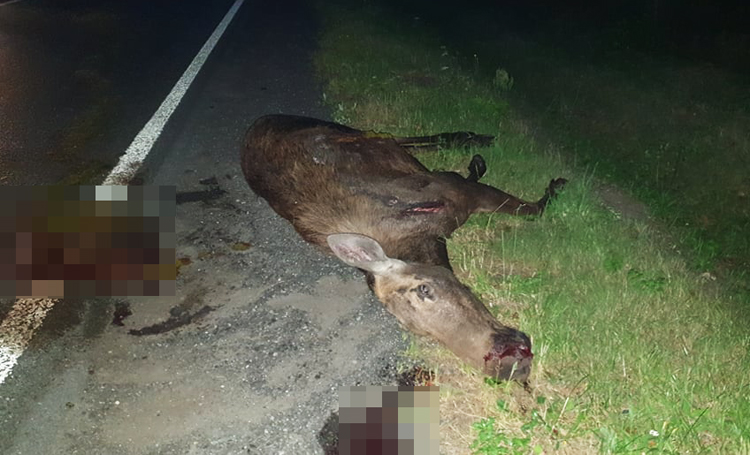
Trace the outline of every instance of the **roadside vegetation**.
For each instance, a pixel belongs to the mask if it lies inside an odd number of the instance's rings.
[[[489,73],[471,68],[421,20],[374,6],[347,7],[328,2],[319,7],[323,27],[316,65],[334,119],[355,127],[410,136],[460,130],[497,135],[496,145],[480,151],[450,150],[419,156],[428,167],[454,170],[463,174],[473,152],[482,153],[489,170],[482,181],[527,199],[538,199],[551,178],[564,177],[571,183],[540,219],[522,219],[501,215],[475,216],[449,240],[450,259],[460,279],[471,286],[502,322],[527,332],[533,340],[535,356],[529,391],[514,383],[490,384],[477,372],[463,366],[452,354],[425,340],[415,340],[415,353],[436,370],[441,392],[441,445],[445,453],[510,454],[543,453],[750,453],[750,382],[748,294],[734,270],[717,280],[712,268],[719,254],[707,255],[702,246],[708,237],[696,234],[694,243],[684,241],[694,233],[689,227],[623,215],[624,210],[602,204],[596,189],[613,175],[620,165],[613,161],[598,167],[589,154],[582,164],[554,143],[555,130],[541,140],[509,105],[508,96],[521,81],[499,66]],[[668,201],[655,208],[676,206]],[[565,135],[563,141],[578,140]]]

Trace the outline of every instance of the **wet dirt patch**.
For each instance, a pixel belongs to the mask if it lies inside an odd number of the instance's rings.
[[[225,195],[227,192],[218,187],[214,187],[206,190],[179,192],[176,195],[176,202],[178,205],[191,202],[206,202],[218,199]]]
[[[205,306],[192,314],[179,306],[170,311],[171,315],[168,319],[160,323],[138,329],[129,330],[128,333],[135,336],[154,335],[168,332],[175,329],[182,327],[202,318],[215,309],[209,306]]]
[[[114,305],[115,307],[113,315],[112,324],[118,326],[124,326],[124,319],[133,314],[127,301],[116,301]]]
[[[317,439],[323,451],[324,455],[339,455],[339,417],[338,412],[332,412],[319,432],[317,436]]]
[[[42,327],[38,334],[31,339],[28,346],[29,349],[44,349],[46,345],[64,334],[67,330],[80,324],[83,322],[86,309],[85,301],[78,299],[65,299],[59,301],[54,305],[45,318]]]

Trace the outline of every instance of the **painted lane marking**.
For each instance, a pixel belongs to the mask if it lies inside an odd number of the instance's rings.
[[[0,2],[0,6],[7,6],[11,4],[17,3],[23,0],[9,0],[9,1],[1,3]],[[3,382],[1,381],[0,381],[1,384]]]
[[[135,138],[118,163],[105,180],[102,185],[126,185],[130,181],[153,146],[164,127],[211,52],[245,0],[236,0],[178,81],[149,121]],[[34,333],[41,325],[46,315],[60,299],[25,299],[17,299],[10,312],[0,324],[0,385],[8,377],[31,339]],[[12,0],[0,5],[4,6],[22,0]]]
[[[140,168],[144,160],[152,148],[172,114],[182,99],[184,95],[238,10],[245,0],[236,0],[217,27],[180,78],[152,117],[134,139],[115,167],[104,181],[102,185],[127,185]]]
[[[41,324],[46,314],[56,303],[58,299],[28,299],[24,298],[16,300],[12,309],[0,324],[0,385],[4,382],[31,339],[35,331]]]

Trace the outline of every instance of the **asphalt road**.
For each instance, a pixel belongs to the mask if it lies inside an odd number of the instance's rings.
[[[11,185],[98,182],[97,177],[116,163],[117,158],[156,109],[229,7],[231,0],[218,0],[208,9],[200,2],[152,1],[80,0],[24,1],[0,7],[0,183]]]
[[[238,166],[241,137],[254,118],[271,112],[327,117],[312,72],[310,57],[314,49],[316,24],[311,9],[299,0],[264,2],[246,0],[156,143],[139,181],[148,185],[176,185],[178,193],[196,192],[207,197],[177,205],[177,256],[182,262],[175,297],[114,299],[66,300],[55,306],[8,379],[0,387],[0,454],[291,454],[324,453],[321,432],[337,404],[339,386],[395,384],[395,371],[407,342],[393,317],[370,295],[361,274],[303,243],[289,226],[246,186]],[[228,2],[147,1],[27,1],[0,7],[0,167],[4,184],[48,184],[105,175],[159,104],[232,3]],[[125,307],[133,312],[118,325],[112,323]],[[12,302],[0,302],[0,318],[6,315]]]

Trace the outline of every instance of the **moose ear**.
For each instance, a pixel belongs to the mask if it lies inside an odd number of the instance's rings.
[[[327,237],[327,241],[334,254],[342,261],[351,266],[359,268],[377,275],[381,275],[402,267],[406,264],[398,259],[393,259],[386,256],[380,244],[375,240],[369,237],[358,234],[332,234]]]

